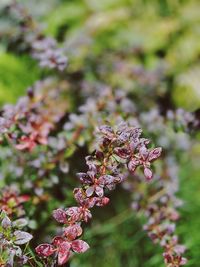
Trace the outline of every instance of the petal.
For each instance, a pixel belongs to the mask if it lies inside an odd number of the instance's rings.
[[[55,247],[54,249],[53,245],[49,244],[42,244],[38,246],[37,246],[35,250],[36,250],[36,253],[40,256],[42,256],[47,257],[51,255],[55,252]]]
[[[79,253],[83,253],[89,249],[89,245],[84,241],[80,240],[76,240],[72,242],[72,247],[73,251]]]
[[[68,242],[64,242],[60,244],[58,252],[58,265],[62,265],[66,263],[68,261],[70,254],[71,244]]]

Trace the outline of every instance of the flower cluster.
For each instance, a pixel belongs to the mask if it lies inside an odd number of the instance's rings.
[[[148,150],[146,146],[150,141],[141,137],[141,129],[130,127],[124,123],[121,123],[114,131],[109,125],[104,125],[99,128],[99,135],[98,148],[95,152],[94,156],[90,156],[86,157],[86,162],[88,166],[88,171],[85,173],[78,173],[77,175],[82,184],[82,188],[74,188],[74,196],[79,206],[70,207],[65,210],[59,208],[53,212],[53,217],[60,223],[64,224],[64,228],[62,236],[58,236],[53,239],[51,244],[42,244],[37,247],[36,251],[40,256],[47,257],[55,253],[58,257],[58,265],[64,265],[68,260],[71,252],[84,253],[89,247],[87,243],[81,240],[77,239],[82,233],[81,222],[85,222],[87,223],[92,216],[90,209],[96,206],[103,206],[109,203],[109,198],[104,195],[107,190],[113,190],[116,184],[120,183],[125,179],[120,168],[121,164],[126,165],[133,174],[135,170],[138,166],[143,166],[144,174],[148,181],[152,178],[152,173],[150,169],[150,162],[158,158],[161,153],[161,148],[157,148],[152,150]]]

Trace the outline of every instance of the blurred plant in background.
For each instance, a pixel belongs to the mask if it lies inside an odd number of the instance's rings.
[[[3,106],[0,119],[1,143],[0,159],[1,165],[0,175],[1,195],[1,223],[2,231],[0,247],[3,253],[0,259],[1,266],[57,266],[57,258],[50,259],[36,256],[35,247],[42,242],[47,242],[39,251],[39,256],[59,255],[59,263],[63,263],[68,259],[69,251],[84,252],[89,246],[75,239],[81,235],[80,226],[64,229],[65,236],[48,245],[53,235],[59,236],[63,229],[56,225],[51,218],[52,211],[74,206],[73,189],[80,184],[75,174],[81,170],[85,173],[84,157],[89,154],[95,155],[100,163],[103,158],[98,145],[100,141],[98,129],[105,135],[104,146],[108,146],[113,133],[111,129],[120,125],[120,137],[115,146],[114,158],[122,165],[128,163],[128,170],[122,169],[123,182],[112,194],[108,193],[110,203],[101,210],[94,208],[93,219],[85,229],[84,238],[91,247],[85,254],[70,258],[70,266],[141,266],[146,267],[163,266],[163,254],[166,267],[185,266],[199,266],[200,259],[198,246],[200,241],[198,212],[200,204],[199,191],[200,186],[198,161],[200,152],[199,140],[200,112],[199,64],[200,48],[199,44],[200,31],[199,4],[197,0],[184,1],[158,0],[153,1],[123,0],[77,0],[19,1],[5,0],[0,2],[0,101]],[[135,129],[142,128],[145,136],[154,144],[149,147],[161,146],[163,150],[161,159],[155,162],[150,170],[150,162],[161,153],[156,150],[151,156],[145,146],[150,142],[143,138],[139,148],[137,141],[130,146],[141,155],[130,160],[129,149],[122,147],[122,143],[130,137],[125,127],[119,123],[124,122]],[[99,206],[103,186],[113,187],[104,182],[97,185],[96,177],[90,173],[90,179],[82,174],[78,175],[83,183],[83,196],[78,197],[81,207],[93,194]],[[152,245],[142,229],[141,224],[154,243],[159,243],[162,249]],[[15,222],[19,220],[24,223],[22,232]],[[137,174],[133,173],[142,162],[144,167]],[[179,245],[178,234],[187,246]],[[150,181],[154,172],[153,180],[149,183],[145,182],[144,174]],[[94,171],[94,167],[87,157],[87,163],[93,166],[89,171]],[[111,128],[100,128],[107,123]],[[60,223],[61,217],[55,219]],[[23,240],[19,245],[18,238]],[[27,95],[23,96],[27,87]]]

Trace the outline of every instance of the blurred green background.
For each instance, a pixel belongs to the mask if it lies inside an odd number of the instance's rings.
[[[116,51],[125,51],[125,61],[136,66],[142,66],[145,70],[153,71],[161,65],[165,70],[165,82],[160,82],[160,88],[157,93],[168,92],[172,101],[176,107],[182,107],[189,111],[193,111],[200,108],[200,4],[199,0],[72,0],[42,0],[23,0],[22,3],[29,9],[31,14],[40,22],[46,35],[55,37],[64,46],[70,62],[68,71],[72,73],[84,69],[86,79],[95,79],[99,76],[94,74],[93,63],[101,58],[110,62],[108,57],[104,58],[104,54],[114,58]],[[72,262],[72,267],[80,266],[84,267],[101,266],[108,267],[112,266],[141,267],[164,267],[160,249],[153,245],[141,228],[141,221],[132,214],[128,208],[128,200],[126,209],[124,192],[119,193],[113,194],[116,210],[110,211],[108,207],[98,215],[98,220],[93,222],[93,226],[85,236],[93,248],[87,253],[74,258]],[[200,146],[197,141],[188,155],[180,156],[180,189],[179,196],[185,201],[181,211],[181,219],[177,226],[183,242],[187,245],[189,262],[187,266],[200,267],[200,174],[199,163]],[[24,94],[26,88],[45,75],[44,71],[38,69],[36,62],[27,55],[18,55],[6,50],[5,44],[0,44],[0,104],[8,103],[15,103],[19,96]],[[128,87],[132,86],[132,77],[127,78],[122,76],[117,80],[116,73],[110,73],[106,78],[108,82],[116,86],[124,85]],[[9,20],[0,25],[0,30],[9,26]],[[0,5],[7,4],[9,0],[1,1]]]

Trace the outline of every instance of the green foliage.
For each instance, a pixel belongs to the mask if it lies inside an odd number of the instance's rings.
[[[0,104],[9,103],[14,103],[18,98],[20,96],[24,95],[25,91],[27,87],[33,84],[35,80],[37,80],[40,76],[40,72],[36,66],[35,62],[26,56],[19,56],[13,55],[9,53],[1,52],[0,55]]]
[[[183,162],[184,166],[181,172],[181,186],[180,195],[184,200],[184,205],[181,210],[181,214],[182,218],[180,221],[178,229],[180,234],[181,234],[185,241],[188,249],[188,257],[190,260],[187,265],[189,267],[198,267],[200,260],[199,248],[198,245],[200,241],[199,224],[199,220],[200,198],[199,194],[200,188],[200,175],[199,177],[200,170],[197,162],[199,161],[200,155],[199,150],[194,161],[196,162],[195,166],[191,165],[192,164],[185,160]]]
[[[199,40],[200,35],[199,28],[199,3],[197,0],[183,1],[141,1],[137,0],[131,1],[126,0],[92,1],[61,1],[64,3],[58,5],[47,15],[43,16],[43,20],[47,26],[46,32],[61,40],[64,40],[70,61],[69,69],[74,70],[78,70],[82,68],[87,64],[88,60],[99,58],[109,51],[125,50],[135,48],[141,49],[142,53],[142,57],[138,60],[130,55],[130,59],[134,60],[135,63],[144,65],[145,68],[155,69],[162,61],[165,65],[173,82],[168,85],[172,93],[175,105],[184,107],[189,110],[193,110],[199,106],[199,99],[197,83],[191,82],[187,83],[183,86],[185,79],[190,79],[192,70],[196,67],[200,51]],[[85,73],[90,77],[94,75],[94,70],[87,68]],[[190,91],[191,101],[188,102],[188,97],[187,90]],[[110,81],[116,81],[117,77],[114,76]],[[121,83],[129,82],[121,80]],[[196,78],[200,75],[196,74]],[[179,79],[177,83],[177,76]]]

